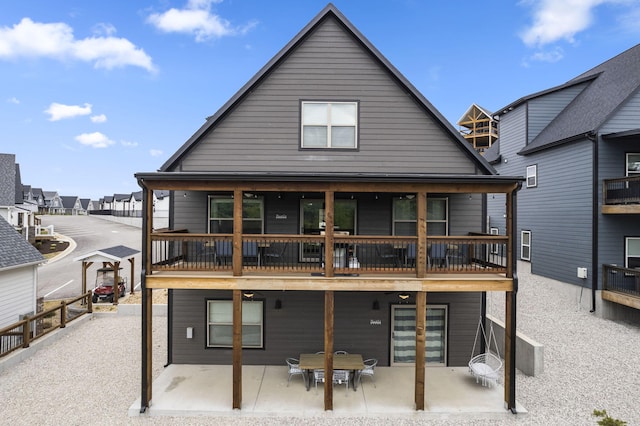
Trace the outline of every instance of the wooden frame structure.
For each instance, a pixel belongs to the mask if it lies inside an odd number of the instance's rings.
[[[250,290],[322,291],[324,295],[324,334],[325,374],[331,378],[333,369],[334,305],[335,291],[399,291],[415,293],[417,311],[426,313],[427,292],[471,292],[504,291],[507,299],[505,352],[505,405],[515,413],[515,344],[517,277],[514,235],[515,223],[516,194],[521,185],[522,178],[478,175],[425,177],[412,175],[380,176],[375,175],[343,177],[332,175],[225,175],[190,173],[140,173],[135,175],[143,189],[142,306],[142,368],[141,413],[149,407],[152,396],[152,293],[154,289],[193,289],[230,290],[233,295],[233,409],[241,409],[242,402],[242,291]],[[336,193],[350,192],[365,193],[415,193],[417,197],[418,219],[417,223],[415,276],[371,275],[347,278],[335,273],[333,262],[326,262],[322,276],[303,276],[294,273],[273,275],[258,272],[248,273],[242,268],[242,240],[251,236],[242,232],[242,201],[244,192],[312,192],[324,194],[326,228],[324,250],[325,258],[332,260],[335,240],[333,210]],[[152,261],[153,219],[153,191],[159,189],[177,191],[232,192],[234,197],[233,257],[231,273],[224,274],[202,273],[157,272]],[[507,194],[506,212],[508,227],[506,238],[506,267],[503,274],[475,274],[446,276],[430,274],[427,269],[427,248],[428,240],[426,214],[427,197],[428,193],[476,193],[480,194],[501,193]],[[425,407],[425,351],[416,350],[415,408],[422,411]],[[416,329],[416,348],[424,347],[426,334],[424,316],[419,314]],[[331,381],[326,381],[324,389],[324,410],[333,410],[333,387]]]

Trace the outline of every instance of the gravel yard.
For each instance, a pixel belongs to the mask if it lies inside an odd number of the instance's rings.
[[[20,425],[76,425],[183,424],[187,425],[214,424],[260,425],[265,424],[399,424],[408,425],[420,423],[407,419],[373,418],[280,418],[258,417],[190,418],[128,417],[128,408],[140,395],[140,318],[104,313],[86,321],[60,340],[40,350],[32,357],[0,375],[0,400],[3,424]],[[605,409],[612,417],[626,421],[630,425],[640,425],[640,328],[597,318],[586,310],[579,309],[577,301],[556,290],[559,283],[527,273],[527,265],[521,265],[518,304],[518,329],[545,346],[545,373],[538,377],[527,377],[519,373],[517,379],[517,400],[528,410],[528,414],[510,417],[504,424],[531,425],[597,425],[597,419],[591,415],[594,409]],[[154,378],[162,370],[166,351],[166,317],[154,317]],[[503,297],[494,296],[489,299],[489,306],[496,316],[503,317]],[[495,424],[495,420],[471,420],[464,422],[433,421],[429,424],[483,425]]]

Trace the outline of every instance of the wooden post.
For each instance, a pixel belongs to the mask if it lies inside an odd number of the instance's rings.
[[[427,194],[423,192],[419,192],[417,195],[417,232],[418,240],[416,250],[416,274],[417,278],[423,278],[426,276],[427,254]]]
[[[133,295],[134,293],[134,283],[135,263],[135,259],[136,258],[132,257],[128,259],[128,260],[130,264],[130,277],[131,281],[130,286],[130,294]]]
[[[153,196],[153,192],[143,186],[143,201],[142,248],[141,293],[142,291],[141,306],[141,400],[140,412],[143,413],[149,407],[152,396],[152,357],[153,353],[152,344],[152,289],[146,289],[146,274],[152,272],[152,255],[151,244]],[[170,328],[171,324],[167,326]]]
[[[234,194],[234,211],[233,234],[233,247],[232,254],[233,276],[242,276],[242,268],[243,258],[242,251],[243,215],[242,217],[243,209],[243,194],[242,190],[235,189]]]
[[[25,316],[24,320],[25,322],[23,326],[23,348],[27,348],[30,346],[31,334],[31,320],[29,316]]]
[[[325,291],[324,330],[324,349],[325,353],[324,366],[325,375],[324,390],[324,402],[325,410],[333,410],[333,358],[334,336],[334,291]]]
[[[113,263],[113,269],[114,273],[113,292],[113,305],[118,305],[119,293],[119,274],[120,262],[118,261]]]
[[[66,326],[67,306],[65,300],[61,301],[60,314],[60,328],[65,328]]]
[[[415,404],[416,410],[424,410],[425,404],[425,363],[426,323],[426,292],[420,290],[416,295],[416,342],[415,365]]]
[[[334,277],[334,223],[334,191],[327,191],[325,194],[325,249],[324,257],[325,261],[325,277]]]
[[[232,409],[241,409],[242,393],[242,291],[237,289],[233,291],[233,328],[232,353],[233,375],[232,384],[233,388],[232,392],[233,396]]]
[[[88,269],[93,263],[94,262],[89,262],[83,261],[82,266],[82,294],[88,293],[87,292],[87,278],[86,273]]]
[[[505,347],[504,388],[505,396],[504,394],[506,408],[515,413],[516,408],[515,393],[515,349],[516,337],[515,332],[516,310],[515,311],[516,296],[516,292],[506,292],[505,307]]]

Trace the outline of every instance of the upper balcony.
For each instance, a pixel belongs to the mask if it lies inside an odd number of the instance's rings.
[[[640,214],[640,176],[629,177],[613,179],[605,179],[603,182],[603,195],[602,214]]]
[[[640,309],[640,270],[636,269],[619,267],[615,265],[609,265],[605,264],[603,267],[603,287],[602,298],[609,301],[631,307],[636,309]]]

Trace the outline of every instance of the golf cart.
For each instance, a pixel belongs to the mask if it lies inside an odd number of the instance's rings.
[[[114,272],[113,268],[101,268],[97,270],[95,287],[93,291],[92,302],[94,303],[101,301],[113,302],[114,298]],[[118,274],[118,284],[119,298],[125,297],[126,292],[126,278]]]

